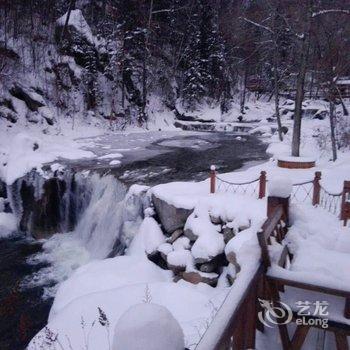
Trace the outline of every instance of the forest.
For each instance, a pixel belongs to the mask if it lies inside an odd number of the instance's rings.
[[[201,104],[220,105],[222,113],[229,111],[232,100],[239,99],[243,116],[247,91],[259,95],[275,96],[277,106],[279,95],[298,95],[297,108],[303,94],[312,97],[338,98],[335,88],[336,80],[349,74],[349,5],[347,0],[325,1],[303,0],[234,1],[230,0],[94,0],[67,1],[55,0],[2,0],[0,4],[1,27],[0,66],[0,78],[5,85],[13,76],[11,69],[20,75],[29,70],[34,76],[46,76],[53,71],[55,80],[55,103],[63,109],[72,105],[72,93],[80,83],[84,89],[85,111],[91,110],[103,115],[113,112],[141,123],[147,119],[147,108],[153,97],[158,97],[165,106],[173,110],[179,105],[186,110],[196,110]],[[92,31],[92,41],[77,32],[67,30],[64,25],[58,26],[57,19],[75,9],[81,9],[83,17],[77,17],[77,25]],[[83,72],[81,80],[67,82],[63,56],[72,56]],[[20,58],[23,73],[14,68]],[[108,101],[105,80],[111,97]]]

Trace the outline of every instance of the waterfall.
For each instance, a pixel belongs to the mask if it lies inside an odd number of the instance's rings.
[[[89,180],[91,188],[91,194],[88,206],[85,209],[73,233],[76,237],[84,243],[84,245],[91,255],[91,258],[105,258],[112,250],[115,244],[116,240],[120,240],[120,235],[123,222],[123,217],[124,199],[126,192],[125,186],[111,176],[100,177],[96,174],[91,176]]]
[[[17,181],[13,186],[7,188],[8,197],[11,203],[12,210],[18,215],[20,228],[24,231],[32,233],[40,238],[44,238],[42,251],[28,259],[29,264],[49,263],[49,266],[43,268],[25,280],[21,286],[45,286],[46,296],[54,295],[57,283],[69,277],[76,269],[92,260],[122,255],[137,231],[142,221],[144,209],[149,206],[149,200],[146,194],[148,187],[144,186],[132,185],[129,189],[112,175],[103,176],[86,172],[75,172],[67,169],[58,174],[39,174],[34,172]]]

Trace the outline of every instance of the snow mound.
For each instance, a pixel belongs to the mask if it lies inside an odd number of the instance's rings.
[[[293,185],[290,179],[286,177],[273,177],[268,183],[268,190],[269,196],[276,197],[287,198],[291,195],[293,187]]]
[[[0,238],[4,238],[10,236],[17,228],[17,223],[15,215],[8,213],[0,212]]]
[[[88,350],[100,350],[109,349],[109,342],[112,344],[114,330],[121,316],[132,306],[145,300],[147,294],[152,302],[167,307],[182,327],[185,337],[186,344],[197,344],[200,336],[207,328],[207,322],[211,319],[212,309],[208,306],[214,295],[214,291],[206,293],[200,289],[186,283],[158,282],[146,284],[140,283],[112,289],[101,285],[101,292],[91,293],[75,299],[64,307],[54,318],[50,319],[47,327],[42,329],[33,339],[29,345],[27,350],[35,350],[41,348],[48,350],[58,349],[58,340],[64,349],[70,349],[70,343],[72,349],[83,349],[85,342],[81,324],[83,319],[86,329],[89,333]],[[106,333],[106,327],[100,325],[98,307],[105,312],[110,331],[110,338]],[[47,328],[56,336],[57,340],[51,347],[47,346],[45,335]],[[217,308],[224,295],[222,294],[216,299],[217,293],[215,293],[214,304]],[[145,345],[143,349],[150,349]],[[133,336],[138,335],[136,331]]]
[[[115,328],[112,350],[142,350],[146,348],[149,350],[183,350],[185,346],[184,343],[184,334],[179,324],[167,308],[163,306],[154,304],[144,303],[134,305],[120,317]]]
[[[157,222],[151,217],[146,217],[142,223],[140,229],[139,234],[141,234],[144,238],[144,242],[145,250],[147,254],[150,254],[156,251],[159,246],[165,242],[165,238],[162,231],[159,226]]]
[[[61,284],[58,290],[52,307],[50,312],[49,319],[50,320],[72,301],[85,295],[98,292],[102,290],[106,290],[140,283],[165,282],[171,280],[171,273],[160,269],[154,264],[148,260],[137,257],[123,256],[92,262],[79,268],[70,278]]]

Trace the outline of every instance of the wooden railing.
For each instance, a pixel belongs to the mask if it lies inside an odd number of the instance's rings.
[[[200,340],[195,349],[198,350],[229,350],[254,349],[257,324],[258,300],[257,295],[262,283],[263,271],[263,266],[260,264],[237,303],[237,295],[232,295],[238,292],[232,288],[209,327]]]
[[[255,195],[259,198],[264,198],[266,194],[266,172],[261,170],[260,176],[250,181],[242,182],[232,182],[225,180],[218,176],[215,166],[211,166],[210,177],[210,193],[221,192],[229,192],[237,194],[242,194]]]
[[[258,235],[259,239],[263,240],[266,249],[262,251],[261,263],[258,267],[242,293],[238,294],[237,288],[232,287],[225,300],[218,311],[212,323],[202,337],[195,350],[232,350],[255,349],[255,341],[256,329],[261,329],[263,325],[258,322],[257,312],[261,309],[257,299],[267,294],[264,290],[264,282],[265,262],[270,261],[268,255],[267,244],[273,236],[276,241],[281,242],[287,232],[288,208],[285,203],[286,199],[280,198],[270,197],[268,201],[268,207],[267,212],[268,218],[263,225]],[[237,294],[241,296],[237,302]]]
[[[321,172],[316,171],[313,179],[303,182],[293,184],[293,189],[290,200],[297,203],[308,203],[314,206],[319,206],[343,220],[345,225],[347,224],[347,220],[350,219],[350,181],[344,181],[343,190],[338,193],[333,193],[324,188],[320,183],[321,177]],[[267,177],[265,171],[261,171],[260,176],[250,181],[242,182],[231,182],[224,179],[218,175],[214,166],[212,166],[210,173],[210,193],[223,192],[229,192],[237,194],[245,194],[255,196],[260,199],[266,197],[266,191]]]

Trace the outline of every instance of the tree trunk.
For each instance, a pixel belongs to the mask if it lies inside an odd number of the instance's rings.
[[[71,13],[75,6],[75,0],[71,0],[70,3],[69,8],[67,14],[65,23],[61,33],[60,42],[63,39],[66,33],[70,17]]]
[[[307,67],[308,55],[310,40],[310,35],[309,30],[304,35],[303,41],[301,46],[300,59],[300,64],[299,73],[297,78],[296,91],[295,103],[294,120],[293,130],[292,145],[292,156],[299,157],[300,155],[300,146],[301,132],[302,110],[302,104],[304,97],[304,87],[306,71]]]
[[[277,15],[275,10],[274,22],[274,26],[273,37],[275,49],[273,54],[274,76],[274,84],[275,106],[275,113],[277,122],[279,141],[283,141],[282,125],[281,120],[280,114],[279,99],[279,76],[278,72],[279,62],[279,51],[277,33],[276,19]]]
[[[335,126],[335,105],[333,101],[330,101],[329,105],[330,109],[330,121],[331,137],[332,151],[332,155],[333,161],[336,161],[337,159],[337,149],[336,145]]]
[[[148,43],[149,39],[149,35],[151,24],[153,9],[153,0],[151,0],[148,19],[147,30],[145,38],[145,49],[142,66],[142,110],[141,114],[140,123],[147,120],[146,116],[147,94],[147,64],[149,53]]]
[[[244,72],[243,87],[240,110],[241,114],[245,114],[245,108],[244,110],[245,105],[246,95],[246,91],[247,75],[247,69],[245,68]]]

